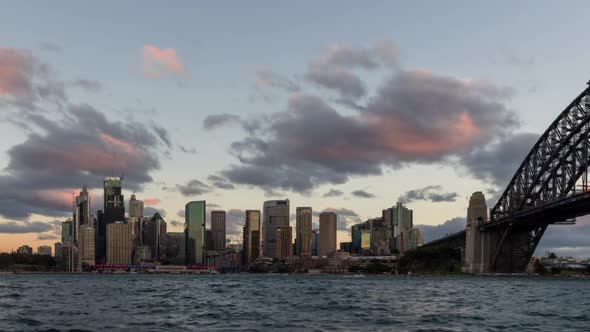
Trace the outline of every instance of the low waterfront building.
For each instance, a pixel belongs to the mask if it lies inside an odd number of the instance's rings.
[[[46,255],[51,256],[52,254],[52,250],[51,246],[44,245],[37,247],[37,254],[40,255]]]
[[[23,245],[17,249],[17,253],[19,254],[26,255],[32,255],[33,253],[33,248],[27,245]]]

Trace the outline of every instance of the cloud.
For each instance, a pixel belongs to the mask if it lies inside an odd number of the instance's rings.
[[[106,175],[123,174],[125,188],[140,191],[144,184],[152,182],[151,172],[160,168],[160,145],[155,133],[139,123],[131,121],[111,121],[102,113],[88,105],[69,105],[63,112],[63,117],[50,118],[40,114],[25,112],[19,114],[20,118],[29,125],[29,134],[23,142],[11,147],[7,152],[8,164],[0,178],[0,215],[14,219],[26,218],[34,213],[52,216],[60,216],[71,210],[71,193],[85,184],[91,189],[101,187],[99,179]]]
[[[293,81],[281,75],[271,71],[267,70],[257,70],[255,74],[256,79],[255,80],[257,87],[269,87],[278,88],[290,92],[295,92],[300,90],[300,86]]]
[[[34,221],[17,221],[19,222],[11,221],[0,223],[0,234],[18,234],[37,233],[41,233],[49,231],[53,229],[52,225],[48,223],[44,222]]]
[[[335,189],[331,189],[322,196],[323,197],[338,197],[343,195],[345,193],[343,192]]]
[[[211,187],[204,183],[196,179],[194,179],[189,181],[186,185],[179,185],[177,184],[176,186],[179,192],[185,196],[192,196],[201,195],[205,193],[207,193],[211,191]]]
[[[42,42],[39,47],[41,50],[56,53],[61,53],[63,50],[61,46],[55,43],[49,42]]]
[[[186,147],[182,145],[179,146],[179,147],[181,151],[185,153],[186,154],[197,154],[197,149],[193,147],[193,148]]]
[[[465,229],[466,225],[466,217],[456,217],[446,221],[441,224],[437,225],[423,225],[419,224],[414,226],[420,229],[423,235],[425,243],[438,239],[442,238],[448,235]]]
[[[158,137],[168,148],[172,148],[172,144],[169,133],[164,127],[159,126],[155,124],[152,124],[152,128],[155,133],[156,133]]]
[[[222,126],[231,123],[240,123],[240,117],[236,115],[232,114],[223,113],[223,114],[210,115],[205,118],[203,122],[203,128],[207,130],[211,130]]]
[[[531,56],[525,57],[514,54],[509,54],[507,55],[506,56],[505,61],[508,65],[521,68],[525,68],[534,65],[535,59]]]
[[[56,240],[60,238],[57,235],[53,234],[40,234],[37,236],[37,240]]]
[[[208,181],[215,187],[219,189],[223,189],[227,190],[231,189],[235,189],[235,186],[227,181],[227,179],[215,175],[211,175],[209,176],[208,177]]]
[[[144,205],[157,205],[161,203],[161,200],[158,198],[147,198],[142,201],[146,204]]]
[[[387,65],[391,66],[397,64],[397,47],[390,41],[379,42],[374,48],[356,48],[350,45],[336,44],[329,47],[325,53],[311,62],[306,77],[310,81],[322,87],[339,92],[343,100],[354,99],[365,96],[367,92],[365,84],[352,70],[356,69],[373,70],[383,65]]]
[[[86,91],[89,92],[97,92],[101,90],[102,89],[102,85],[99,81],[88,79],[80,78],[75,80],[70,83],[73,86],[81,88]]]
[[[212,203],[207,202],[209,203],[206,203],[207,207],[212,208],[218,208],[222,207],[218,204]]]
[[[145,45],[142,52],[143,58],[142,71],[145,76],[151,78],[160,78],[172,75],[182,75],[186,73],[185,67],[174,49],[170,48],[164,48],[162,49],[156,46],[150,45]]]
[[[410,190],[403,194],[398,198],[398,201],[404,203],[409,203],[415,201],[427,201],[435,203],[440,202],[455,202],[459,194],[455,192],[441,192],[443,188],[439,185],[432,185],[417,189]]]
[[[364,198],[374,198],[375,196],[375,195],[364,190],[356,190],[350,193],[355,197]]]
[[[242,229],[244,225],[245,221],[245,211],[240,209],[229,209],[226,213],[226,232],[227,236],[240,237],[242,234]]]
[[[497,188],[505,188],[520,165],[539,138],[539,134],[529,133],[519,133],[507,136],[489,145],[471,151],[460,156],[460,162],[470,175],[476,178],[488,183]]]
[[[288,190],[306,193],[323,184],[343,184],[352,176],[382,175],[383,167],[400,168],[417,163],[426,164],[445,162],[460,156],[467,156],[509,133],[519,126],[516,114],[505,105],[513,95],[513,89],[497,86],[487,81],[442,75],[425,70],[408,70],[399,67],[380,87],[364,106],[358,104],[347,112],[342,112],[321,97],[302,92],[290,93],[286,109],[265,116],[255,123],[258,127],[243,138],[231,144],[230,151],[238,161],[220,173],[233,183],[260,187],[265,191]],[[320,65],[341,68],[372,69],[383,65],[375,50],[354,51],[349,47],[331,51],[314,61]],[[230,117],[231,121],[238,121],[237,117]],[[229,121],[222,117],[220,123]]]
[[[166,223],[170,224],[172,227],[176,227],[176,228],[180,227],[184,227],[184,222],[176,221],[177,220],[173,220]],[[183,213],[183,217],[184,219],[184,215]]]
[[[351,225],[357,224],[361,222],[359,215],[354,211],[350,209],[344,208],[334,208],[330,207],[322,210],[321,212],[317,211],[313,211],[314,217],[318,218],[318,224],[319,222],[319,215],[323,212],[332,212],[336,213],[337,217],[337,230],[342,231],[350,231]],[[314,228],[318,228],[320,226],[314,222]]]
[[[20,108],[24,108],[30,110],[36,108],[36,103],[43,101],[59,104],[65,102],[66,97],[64,84],[53,79],[49,66],[40,62],[28,51],[0,47],[0,108],[3,103]]]
[[[572,256],[582,258],[590,258],[590,246],[588,240],[590,237],[590,216],[578,217],[575,225],[550,225],[539,243],[535,253],[536,256],[542,256],[545,251],[553,252],[560,256]]]
[[[186,210],[180,210],[177,212],[177,216],[180,218],[185,219],[186,216],[185,211]]]

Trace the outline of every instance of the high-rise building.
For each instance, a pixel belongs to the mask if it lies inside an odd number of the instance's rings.
[[[387,235],[391,251],[396,250],[402,252],[405,250],[402,238],[405,236],[401,233],[407,233],[407,230],[413,228],[413,211],[404,206],[400,201],[396,205],[383,211],[382,215],[385,225],[387,228]]]
[[[99,211],[98,219],[97,240],[98,238],[97,251],[97,262],[102,263],[106,262],[107,250],[107,225],[116,222],[125,222],[124,196],[122,194],[122,178],[118,177],[106,177],[104,180],[104,206],[102,211]]]
[[[372,255],[379,256],[385,256],[391,254],[390,243],[390,236],[389,229],[386,224],[383,217],[368,220],[367,222],[370,226],[371,234],[370,251]]]
[[[62,260],[65,272],[75,272],[79,271],[80,266],[79,265],[79,252],[77,247],[71,242],[67,242],[62,244]]]
[[[214,251],[221,251],[225,250],[226,234],[226,212],[219,210],[211,211],[211,225],[212,239],[213,243],[212,246]]]
[[[312,232],[311,236],[312,240],[311,252],[312,256],[318,256],[319,252],[319,236],[318,231],[317,229],[313,229]]]
[[[185,209],[185,222],[186,252],[187,264],[204,264],[205,238],[206,214],[206,201],[194,201],[186,204]]]
[[[80,237],[80,227],[84,225],[94,227],[94,221],[91,212],[91,198],[87,190],[86,186],[84,186],[78,196],[75,197],[74,202],[74,212],[73,229],[72,233],[73,239],[76,245],[79,245]]]
[[[151,258],[157,261],[162,261],[166,259],[167,227],[166,223],[159,213],[155,213],[148,223],[144,223],[143,235],[144,239],[145,245],[149,246],[151,252]],[[133,229],[132,231],[132,241],[133,239]]]
[[[132,249],[133,249],[131,233],[131,225],[123,222],[115,222],[107,225],[107,264],[124,264],[128,265],[132,263]]]
[[[57,258],[61,258],[62,254],[62,244],[61,242],[58,242],[54,243],[54,256]]]
[[[37,254],[40,255],[46,255],[51,256],[52,254],[52,250],[51,246],[44,245],[37,247]]]
[[[289,226],[290,211],[289,208],[289,199],[284,200],[276,200],[264,202],[263,209],[263,257],[276,258],[277,254],[277,227]]]
[[[337,229],[337,216],[335,212],[321,212],[319,219],[319,251],[318,255],[322,257],[327,256],[337,251],[336,235]]]
[[[72,219],[68,219],[64,222],[62,222],[61,233],[61,242],[65,244],[65,243],[69,243],[73,242],[73,235],[72,237],[73,231],[73,223]]]
[[[253,262],[260,256],[261,251],[261,241],[260,237],[262,233],[261,227],[260,216],[260,210],[245,210],[245,225],[243,231],[243,261],[245,265],[247,265]]]
[[[144,216],[144,202],[141,200],[137,200],[135,194],[132,194],[129,201],[129,209],[128,216],[131,217],[135,217],[140,218]]]
[[[95,231],[95,254],[96,258],[95,259],[96,263],[101,264],[106,264],[106,225],[104,222],[104,214],[102,210],[97,210],[96,222]]]
[[[277,246],[276,244],[277,249],[276,258],[282,259],[292,257],[293,246],[292,241],[292,227],[288,226],[278,226],[277,229]]]
[[[92,224],[81,224],[79,231],[79,238],[78,243],[80,264],[79,262],[80,269],[84,266],[95,265],[95,230]]]
[[[307,257],[311,256],[311,245],[312,240],[311,236],[312,230],[312,207],[297,207],[296,212],[296,254],[301,257]]]
[[[185,255],[185,238],[184,233],[179,233],[171,232],[167,234],[167,247],[166,256],[167,260],[170,264],[177,265],[184,265],[186,260]]]
[[[213,233],[210,229],[206,229],[205,234],[205,252],[214,251],[213,234]]]

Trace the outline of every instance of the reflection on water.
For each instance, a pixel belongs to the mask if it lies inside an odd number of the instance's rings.
[[[475,330],[556,331],[588,330],[590,321],[590,280],[568,280],[509,278],[490,278],[378,277],[352,278],[339,276],[231,275],[200,276],[112,275],[2,275],[0,279],[0,330],[140,330],[144,331],[181,330],[305,330],[408,330],[471,331]]]

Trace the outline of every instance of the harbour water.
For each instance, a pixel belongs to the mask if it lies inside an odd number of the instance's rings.
[[[427,277],[264,275],[240,275],[21,275],[0,275],[0,330],[19,331],[85,330],[90,331],[151,331],[208,330],[355,331],[586,331],[590,328],[590,280],[530,278]]]

